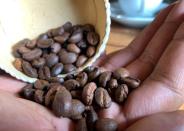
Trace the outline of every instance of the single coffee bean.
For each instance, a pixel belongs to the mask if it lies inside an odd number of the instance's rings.
[[[87,47],[87,42],[85,40],[81,40],[81,41],[77,43],[77,46],[82,49],[86,49]]]
[[[78,74],[76,79],[80,84],[81,87],[84,87],[86,84],[88,80],[88,76],[87,73],[83,72],[82,72]]]
[[[100,38],[98,34],[94,32],[89,32],[87,35],[87,39],[88,43],[92,45],[93,46],[97,45],[99,42]]]
[[[59,62],[59,57],[55,54],[49,54],[46,58],[46,64],[48,67],[52,67],[53,66]]]
[[[62,46],[58,43],[53,43],[55,44],[52,44],[50,48],[51,48],[51,52],[54,53],[58,53],[60,51],[61,47]]]
[[[101,73],[101,75],[99,77],[99,85],[103,87],[106,87],[107,83],[111,78],[111,74],[113,74],[109,71],[108,71]]]
[[[86,24],[82,27],[83,31],[88,32],[94,32],[95,30],[94,26],[90,24]]]
[[[60,60],[63,64],[71,64],[75,62],[76,62],[78,55],[74,53],[70,52],[67,52],[63,50],[62,51],[61,50],[59,54]]]
[[[64,82],[64,86],[65,86],[67,90],[71,91],[72,90],[78,89],[80,86],[79,82],[78,81],[74,79],[69,79],[71,80],[68,80]]]
[[[71,34],[67,32],[66,31],[63,35],[54,37],[54,39],[55,41],[60,43],[61,44],[62,44],[68,40],[70,35]]]
[[[96,66],[92,72],[89,72],[88,77],[90,81],[95,79],[101,74],[101,70],[98,68]]]
[[[45,96],[45,104],[48,108],[49,107],[52,105],[55,95],[58,90],[60,90],[61,86],[60,85],[52,84],[51,86],[50,84],[50,89],[48,91]]]
[[[128,86],[129,87],[133,89],[135,89],[140,86],[141,81],[138,79],[133,78],[129,77],[125,77],[127,78],[123,78],[123,80]]]
[[[90,45],[87,49],[86,55],[89,57],[91,57],[95,54],[96,50],[95,47],[91,46]]]
[[[41,90],[36,90],[34,96],[34,101],[40,104],[42,104],[44,101],[44,92]]]
[[[39,79],[43,79],[42,80],[46,79],[44,72],[44,68],[42,67],[41,66],[38,70],[38,75]]]
[[[36,39],[34,40],[30,41],[32,40],[28,40],[27,44],[26,42],[26,47],[30,49],[32,49],[36,47],[37,40]]]
[[[21,46],[18,50],[19,53],[22,54],[27,53],[31,51],[30,49],[24,46]]]
[[[70,52],[76,53],[76,54],[80,53],[80,48],[75,44],[68,44],[67,46],[67,50]]]
[[[108,82],[108,86],[110,89],[114,89],[118,87],[118,83],[117,79],[112,79]]]
[[[51,39],[39,39],[37,42],[37,46],[40,48],[48,48],[55,42]]]
[[[69,117],[70,115],[70,111],[72,107],[72,98],[70,93],[66,88],[62,86],[56,93],[52,106],[52,109],[55,115],[59,117],[61,116],[65,117]]]
[[[60,28],[53,29],[52,28],[51,33],[53,37],[58,36],[60,36],[64,34],[64,32],[65,32],[63,27],[58,27]]]
[[[35,91],[35,89],[33,89],[33,85],[31,84],[26,84],[28,85],[24,86],[21,92],[21,94],[24,98],[29,100],[33,100]]]
[[[64,83],[64,79],[61,77],[51,77],[49,80],[49,82],[58,83],[63,84]]]
[[[72,43],[77,43],[83,39],[83,35],[82,31],[75,31],[75,33],[74,31],[68,41]]]
[[[22,59],[18,58],[16,58],[13,62],[14,67],[19,71],[23,72],[21,71],[23,71],[22,66]]]
[[[43,90],[45,88],[49,86],[49,82],[44,80],[37,80],[34,84],[34,88],[39,90]]]
[[[24,59],[28,61],[31,61],[38,58],[42,55],[42,50],[37,48],[33,49],[33,50],[23,54],[22,56],[23,58]]]
[[[44,68],[43,66],[43,70],[45,79],[48,79],[49,80],[51,76],[51,73],[49,67],[45,66]]]
[[[108,118],[104,118],[102,119],[98,119],[96,122],[96,131],[117,131],[118,129],[118,124],[115,120]]]
[[[86,120],[87,119],[83,118],[77,121],[77,122],[75,131],[88,131],[88,129],[86,124]]]
[[[23,72],[28,76],[33,78],[37,78],[38,76],[37,70],[32,67],[31,64],[25,61],[23,61],[22,64]]]
[[[114,97],[115,95],[115,101],[119,103],[123,103],[126,98],[127,98],[128,94],[128,86],[125,84],[121,84],[123,85],[119,85],[117,89],[116,87],[115,93]]]
[[[44,66],[46,62],[47,61],[43,58],[39,58],[32,61],[32,66],[36,68],[39,68]]]
[[[108,93],[106,89],[105,91],[105,89],[100,87],[101,88],[97,88],[95,92],[95,100],[98,105],[102,108],[109,108],[110,107],[112,102],[111,98]]]
[[[118,79],[122,79],[129,76],[130,74],[128,70],[124,68],[120,68],[118,69],[113,72],[113,76],[114,78],[120,80]]]
[[[94,95],[95,90],[97,89],[97,85],[93,82],[91,82],[87,84],[83,89],[82,96],[83,102],[87,105],[91,105],[93,101]]]
[[[70,118],[74,120],[78,120],[82,118],[82,114],[85,110],[85,108],[84,104],[80,101],[76,99],[73,99],[72,102],[72,107],[70,113]]]
[[[63,64],[62,63],[58,63],[52,68],[51,73],[52,76],[56,76],[60,74],[63,70]]]
[[[85,64],[88,59],[85,55],[80,55],[77,60],[76,62],[76,66],[79,67]]]
[[[75,71],[77,69],[74,65],[70,64],[66,64],[65,66],[64,64],[64,70],[63,68],[64,72],[65,73],[69,73]]]
[[[81,100],[82,98],[82,91],[80,90],[73,90],[69,93],[71,93],[73,99],[76,99]]]
[[[62,26],[66,32],[70,32],[70,31],[72,28],[72,23],[71,22],[67,22]]]
[[[87,114],[86,119],[86,121],[88,129],[88,131],[95,131],[95,124],[98,119],[98,116],[93,107],[89,107],[91,108],[88,110],[86,110],[86,116]]]

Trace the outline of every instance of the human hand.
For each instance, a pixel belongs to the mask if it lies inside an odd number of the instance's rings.
[[[184,53],[184,22],[183,24],[184,16],[184,0],[182,0],[170,6],[166,9],[159,13],[155,21],[142,32],[128,47],[112,54],[108,56],[102,58],[101,66],[109,70],[113,70],[120,67],[125,67],[129,70],[131,75],[138,78],[142,80],[141,86],[136,90],[132,92],[126,101],[123,106],[119,106],[113,102],[111,108],[104,110],[99,114],[104,117],[108,117],[116,119],[120,124],[122,129],[124,129],[131,125],[134,122],[146,116],[160,112],[168,112],[178,110],[183,103],[184,97],[184,67]]]

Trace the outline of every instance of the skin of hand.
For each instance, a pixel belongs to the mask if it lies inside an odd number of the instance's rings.
[[[160,12],[153,23],[149,26],[126,48],[100,59],[106,62],[105,63],[99,62],[101,66],[109,70],[113,70],[120,67],[126,67],[130,72],[132,76],[142,79],[142,84],[138,89],[131,93],[124,105],[120,106],[114,103],[112,105],[109,109],[104,110],[99,113],[101,117],[113,118],[119,122],[120,130],[128,129],[126,131],[138,131],[145,128],[145,131],[153,125],[155,126],[161,123],[163,119],[169,121],[162,124],[166,126],[170,123],[169,119],[173,118],[176,125],[168,129],[176,129],[178,124],[177,120],[182,119],[179,115],[184,115],[184,112],[174,112],[176,110],[180,107],[183,102],[184,80],[183,82],[184,74],[184,60],[183,62],[184,54],[184,22],[183,24],[184,16],[184,1],[180,0],[180,2],[174,4]],[[0,130],[5,131],[48,131],[70,131],[74,130],[74,124],[69,119],[63,118],[56,118],[50,111],[36,103],[23,99],[18,96],[18,93],[25,84],[10,77],[5,75],[0,75],[0,112],[1,116],[0,123],[1,123]],[[173,112],[172,113],[163,113],[163,112]],[[161,111],[163,114],[157,114],[155,113],[160,113]],[[156,114],[152,116],[148,115]],[[156,122],[160,120],[160,123]]]

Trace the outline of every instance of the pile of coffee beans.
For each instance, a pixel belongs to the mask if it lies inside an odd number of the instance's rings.
[[[59,28],[52,29],[47,32],[42,34],[37,38],[33,40],[27,39],[22,40],[16,44],[13,48],[13,54],[16,59],[13,63],[16,69],[22,72],[28,76],[34,78],[44,79],[48,80],[51,77],[55,77],[60,74],[64,74],[75,71],[79,67],[83,66],[88,60],[90,58],[94,56],[96,52],[96,49],[99,43],[100,39],[99,34],[96,33],[94,26],[89,24],[81,25],[74,25],[73,26],[71,22],[67,22]]]
[[[140,80],[132,78],[127,70],[123,68],[118,69],[113,72],[109,71],[105,71],[100,68],[96,67],[88,67],[82,72],[76,75],[69,75],[63,79],[64,78],[59,78],[48,81],[44,80],[38,80],[33,84],[28,84],[22,89],[21,95],[25,98],[36,102],[50,108],[57,117],[67,117],[73,120],[77,123],[76,131],[117,131],[118,125],[116,121],[111,119],[104,119],[98,118],[96,111],[99,111],[101,109],[108,108],[111,106],[112,100],[120,104],[124,103],[128,95],[132,90],[137,88],[140,84]]]

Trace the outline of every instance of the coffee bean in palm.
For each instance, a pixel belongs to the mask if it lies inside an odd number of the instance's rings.
[[[81,41],[77,43],[77,46],[82,49],[83,49],[83,50],[87,48],[87,42],[85,40],[81,40]]]
[[[77,31],[73,32],[68,41],[71,43],[77,43],[83,39],[83,35],[82,31]]]
[[[26,84],[28,85],[24,86],[21,92],[21,95],[26,99],[33,100],[34,97],[35,89],[33,89],[33,85],[31,84]]]
[[[98,119],[96,122],[96,131],[117,131],[118,129],[118,124],[115,120],[108,118],[101,118],[103,119]]]
[[[129,76],[130,74],[128,70],[124,68],[120,68],[116,70],[113,72],[113,77],[119,80],[120,79],[122,79]]]
[[[126,98],[127,98],[128,94],[128,86],[125,84],[121,84],[123,85],[119,85],[117,89],[116,87],[115,93],[114,97],[115,95],[115,101],[119,103],[123,103]]]
[[[52,53],[54,54],[49,54],[46,58],[46,64],[48,67],[52,67],[53,66],[59,62],[59,58],[56,54]]]
[[[38,58],[42,55],[42,50],[37,48],[34,49],[28,52],[23,54],[22,57],[24,59],[28,61],[31,61]]]
[[[30,49],[24,46],[21,46],[18,50],[19,53],[22,54],[27,53],[31,51]]]
[[[82,96],[83,102],[87,105],[91,105],[93,101],[95,90],[97,89],[97,85],[93,82],[88,83],[83,89],[82,94]]]
[[[44,79],[42,80],[46,79],[44,72],[44,68],[42,67],[41,66],[38,70],[38,75],[39,79]]]
[[[61,116],[65,117],[69,117],[70,115],[70,111],[72,107],[72,98],[70,92],[66,89],[64,88],[66,87],[61,86],[59,90],[57,91],[55,96],[54,99],[52,106],[52,109],[55,115],[59,117]]]
[[[76,62],[76,66],[79,67],[85,64],[88,59],[85,55],[80,55],[77,60]]]
[[[34,101],[40,104],[42,104],[44,101],[44,92],[41,90],[36,90],[34,96]]]
[[[49,82],[45,80],[37,80],[34,84],[34,88],[39,90],[43,90],[45,88],[49,86]]]
[[[57,42],[61,43],[62,44],[68,40],[70,35],[70,33],[66,32],[64,33],[60,36],[53,37],[55,38],[53,39]]]
[[[101,75],[99,77],[99,85],[103,87],[106,87],[107,83],[111,78],[111,74],[113,74],[109,71],[108,71],[101,73]]]
[[[70,31],[72,28],[72,23],[71,22],[67,22],[62,26],[66,32],[70,32]]]
[[[49,82],[56,83],[64,84],[62,83],[64,83],[64,79],[61,77],[51,77],[49,80]]]
[[[123,79],[123,80],[128,86],[129,87],[133,89],[134,89],[140,86],[140,82],[141,83],[139,79],[136,79],[131,77],[127,77]]]
[[[87,35],[87,40],[90,45],[94,46],[98,44],[100,39],[99,35],[97,33],[93,32],[89,32]]]
[[[68,80],[64,82],[64,86],[65,86],[67,90],[71,91],[72,90],[78,89],[80,87],[80,83],[76,80],[75,79],[71,79],[69,80]]]
[[[52,29],[51,32],[52,36],[55,37],[56,36],[60,36],[64,34],[64,32],[65,32],[63,27],[59,27],[59,28]]]
[[[47,61],[43,58],[39,58],[32,61],[32,66],[36,68],[39,68],[44,66],[46,62]]]
[[[86,118],[81,118],[83,119],[78,120],[76,126],[75,131],[88,131],[88,128],[86,122]]]
[[[43,71],[45,79],[49,80],[51,77],[51,73],[49,67],[45,66],[44,68],[43,66]]]
[[[63,70],[63,64],[62,63],[58,63],[52,67],[51,74],[52,76],[56,76],[60,74]]]
[[[61,50],[59,54],[60,60],[63,64],[71,64],[75,62],[76,62],[78,55],[75,53],[71,52],[67,52],[63,50],[62,52]]]
[[[90,81],[95,79],[101,74],[101,70],[99,68],[95,67],[94,70],[88,73],[88,77]]]
[[[23,71],[22,66],[22,59],[20,58],[16,58],[13,62],[14,67],[19,71],[23,72],[21,71]]]
[[[76,66],[75,66],[72,64],[65,64],[64,67],[63,71],[64,69],[64,73],[69,73],[75,71],[77,69]]]
[[[82,91],[80,90],[73,90],[69,93],[71,93],[73,99],[76,99],[81,100],[82,98]]]
[[[109,108],[110,107],[112,102],[111,98],[108,93],[106,89],[105,91],[105,89],[100,87],[101,88],[97,88],[95,92],[95,100],[99,107],[100,106],[102,108]]]
[[[86,54],[88,57],[92,57],[95,53],[96,51],[95,47],[91,46],[90,45],[87,49]]]
[[[80,101],[76,99],[73,99],[72,102],[72,106],[70,112],[70,118],[74,120],[78,120],[82,118],[82,114],[85,110],[85,108],[84,104]]]
[[[93,107],[90,107],[88,111],[87,109],[85,113],[86,113],[86,121],[88,129],[88,131],[95,131],[95,124],[98,119],[98,116]]]
[[[87,73],[83,72],[82,72],[78,74],[76,79],[80,84],[81,87],[85,86],[88,80],[88,76]]]
[[[48,48],[55,42],[51,39],[41,39],[37,41],[37,46],[40,48],[44,48],[42,49],[47,48]]]
[[[50,48],[52,53],[58,53],[60,51],[61,47],[62,46],[58,43],[53,43],[55,44],[52,44]]]
[[[76,54],[80,53],[80,49],[77,45],[73,43],[72,45],[72,43],[67,45],[67,50],[70,52],[76,53]]]
[[[33,78],[37,78],[38,76],[37,70],[31,66],[31,64],[25,61],[23,61],[22,64],[22,68],[24,73],[28,76]]]

